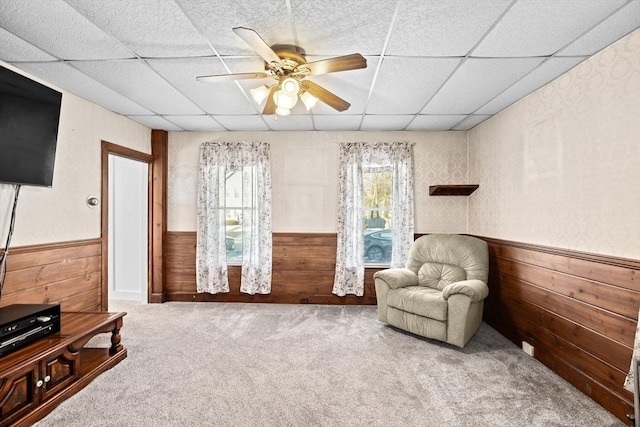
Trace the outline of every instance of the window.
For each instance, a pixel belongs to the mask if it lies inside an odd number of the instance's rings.
[[[378,166],[368,167],[363,166],[363,198],[364,216],[363,220],[364,228],[364,264],[387,264],[391,261],[392,245],[392,178],[391,167]]]
[[[242,203],[243,179],[243,167],[237,171],[228,172],[225,180],[225,201],[219,206],[223,211],[223,216],[225,220],[225,245],[227,262],[231,265],[241,265],[242,259],[242,235],[243,227],[242,214],[243,210]]]

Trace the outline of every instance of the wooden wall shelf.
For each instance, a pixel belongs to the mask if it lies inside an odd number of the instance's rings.
[[[446,195],[467,196],[473,193],[480,186],[478,185],[467,184],[469,185],[434,185],[429,187],[429,195],[436,196],[442,195],[442,196]]]

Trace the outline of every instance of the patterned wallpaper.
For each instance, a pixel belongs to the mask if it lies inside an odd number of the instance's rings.
[[[120,115],[111,112],[95,104],[63,91],[62,103],[53,182],[52,188],[25,186],[21,188],[16,217],[15,232],[11,243],[11,247],[45,243],[62,242],[100,237],[100,208],[88,208],[85,202],[89,194],[100,198],[101,184],[101,139],[144,152],[150,153],[150,129]],[[14,193],[12,185],[0,183],[0,245],[4,247],[9,224],[10,212]],[[3,63],[2,65],[19,72],[15,68]]]
[[[216,140],[223,141],[258,140],[271,143],[273,218],[273,228],[275,232],[333,233],[337,231],[338,143],[344,141],[415,141],[416,195],[416,232],[465,232],[467,228],[467,197],[428,197],[428,185],[440,184],[468,183],[467,132],[245,132],[181,133],[169,133],[168,230],[173,231],[195,231],[196,194],[199,145],[203,142]]]
[[[470,179],[481,186],[469,199],[469,233],[478,235],[635,259],[640,258],[640,30],[637,30],[469,132]]]

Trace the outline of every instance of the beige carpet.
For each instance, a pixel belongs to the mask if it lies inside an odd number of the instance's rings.
[[[117,302],[111,304],[110,311],[126,311],[121,340],[129,352],[129,357],[65,402],[39,423],[38,427],[57,426],[372,426],[623,426],[620,421],[485,324],[464,350],[445,344],[412,336],[378,322],[375,307],[212,303],[168,303],[157,305]],[[103,335],[93,342],[108,347],[108,337]]]

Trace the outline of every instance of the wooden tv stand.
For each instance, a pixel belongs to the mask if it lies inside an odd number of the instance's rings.
[[[64,311],[61,315],[61,331],[35,342],[0,359],[0,426],[17,425],[30,425],[45,416],[63,401],[83,388],[99,375],[127,357],[127,351],[121,344],[120,330],[126,313],[88,312],[69,313]],[[111,346],[107,348],[84,348],[85,344],[93,337],[101,333],[111,333]]]

